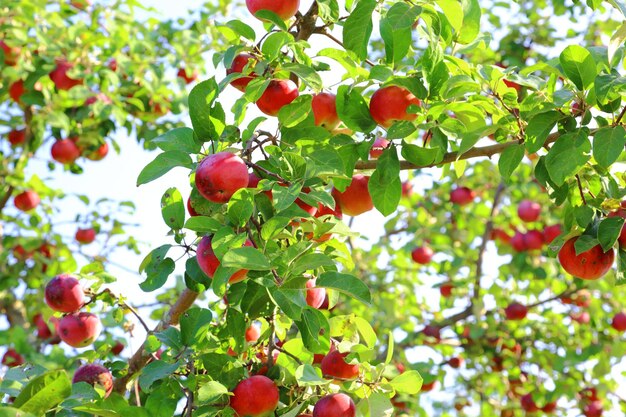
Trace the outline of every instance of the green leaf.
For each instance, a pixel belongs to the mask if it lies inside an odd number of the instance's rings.
[[[531,118],[528,122],[525,141],[526,150],[530,153],[534,153],[543,147],[548,136],[560,118],[561,117],[559,113],[555,111],[547,111],[549,112],[540,113]]]
[[[612,4],[615,8],[619,10],[622,15],[626,18],[626,4],[621,0],[607,0],[608,3]]]
[[[165,258],[165,256],[171,247],[171,245],[164,245],[151,251],[142,262],[139,269],[140,274],[144,271],[147,273],[147,279],[139,285],[145,291],[150,292],[162,287],[165,283],[170,274],[175,270],[175,262],[170,258]]]
[[[303,310],[301,320],[295,322],[300,332],[304,346],[310,351],[314,353],[320,353],[327,354],[330,348],[330,341],[329,337],[330,327],[328,320],[322,312],[316,309],[308,307]]]
[[[266,256],[256,248],[250,247],[243,247],[239,248],[236,248],[229,251],[222,257],[222,265],[225,267],[235,267],[239,269],[257,270],[258,271],[269,270],[272,268],[270,263]]]
[[[293,127],[307,119],[312,110],[311,104],[312,96],[308,95],[304,95],[298,97],[291,103],[282,107],[279,111],[278,119],[281,124],[286,127]]]
[[[376,0],[361,0],[346,20],[344,24],[343,33],[343,44],[346,49],[355,53],[360,59],[365,60],[368,55],[368,45],[373,28],[372,17],[373,12],[377,4]]]
[[[261,48],[261,51],[268,61],[271,61],[277,58],[281,53],[281,49],[291,43],[295,41],[292,35],[286,32],[276,32],[270,34],[265,40]]]
[[[414,145],[403,142],[402,144],[401,153],[404,159],[419,167],[428,166],[440,162],[443,158],[443,152],[438,148],[427,148]]]
[[[402,393],[412,395],[419,393],[422,387],[423,379],[418,371],[414,370],[408,370],[392,379],[389,383],[398,393]]]
[[[499,156],[498,166],[500,174],[506,182],[509,179],[511,175],[519,165],[524,157],[525,151],[524,145],[515,145],[505,149],[503,153]]]
[[[241,36],[250,40],[254,42],[256,38],[256,35],[254,29],[240,20],[231,20],[225,24],[232,29]]]
[[[219,91],[215,78],[211,78],[200,83],[195,86],[190,93],[188,101],[189,107],[189,113],[194,131],[198,138],[203,142],[210,140],[217,140],[223,130],[224,116],[218,108],[213,108],[212,106],[216,99]]]
[[[205,216],[195,216],[188,219],[185,224],[184,228],[204,234],[209,233],[215,232],[221,228],[223,224],[217,220],[213,218]]]
[[[251,217],[254,211],[254,196],[251,190],[247,188],[242,188],[235,192],[228,202],[228,212],[227,210],[228,217],[233,224],[238,227],[243,227]]]
[[[296,371],[295,376],[299,386],[319,386],[328,384],[328,381],[321,376],[319,371],[313,366],[308,364],[304,364],[299,366]]]
[[[595,62],[590,52],[582,46],[576,45],[569,45],[560,55],[559,60],[565,74],[576,86],[581,91],[590,87],[593,83],[597,74]]]
[[[0,408],[0,417],[35,417],[34,415],[15,408],[11,408],[3,407],[5,408]]]
[[[153,383],[160,380],[170,377],[179,367],[179,363],[177,362],[172,364],[159,360],[148,363],[144,368],[139,378],[139,383],[143,391],[149,391]]]
[[[365,133],[371,132],[377,125],[371,116],[368,105],[363,97],[362,93],[347,86],[343,85],[338,88],[336,103],[337,112],[339,117],[347,127],[353,130]]]
[[[161,214],[167,226],[174,230],[179,230],[183,228],[185,217],[185,207],[180,192],[175,188],[169,188],[163,195],[161,201]]]
[[[371,304],[371,295],[369,289],[366,284],[356,277],[352,275],[333,271],[329,271],[321,274],[316,281],[316,286],[335,289],[353,298],[366,304]]]
[[[196,154],[200,152],[202,144],[196,141],[194,137],[194,132],[191,128],[185,127],[173,129],[159,136],[151,141],[151,143],[155,143],[162,151],[179,151],[191,154]]]
[[[191,169],[193,166],[193,162],[188,153],[181,151],[167,151],[160,154],[151,162],[143,168],[137,179],[137,186],[148,183],[162,176],[175,167],[183,167]]]
[[[297,63],[287,63],[282,66],[283,70],[289,71],[295,74],[311,89],[315,91],[320,91],[323,87],[323,83],[321,77],[317,71],[309,66]]]
[[[602,220],[599,225],[598,232],[598,240],[602,247],[605,252],[609,250],[615,243],[619,237],[623,227],[625,219],[619,216],[609,217]]]
[[[624,150],[626,143],[626,130],[621,126],[617,126],[615,127],[608,127],[600,129],[595,133],[593,141],[593,156],[600,166],[607,168],[617,161]]]
[[[336,21],[339,17],[339,6],[337,0],[316,0],[318,4],[319,15],[325,22]]]
[[[395,147],[390,147],[379,157],[375,171],[369,179],[368,188],[374,205],[378,211],[385,216],[387,216],[395,212],[400,201],[402,190],[402,185],[400,179],[400,165]]]
[[[620,248],[617,254],[617,269],[615,281],[616,285],[622,285],[626,284],[626,249]]]
[[[13,405],[26,413],[30,413],[39,416],[43,415],[48,411],[54,408],[64,400],[71,395],[71,381],[65,370],[47,372],[31,380],[22,390],[13,403]]]
[[[612,62],[616,52],[623,45],[626,40],[626,22],[624,22],[616,31],[611,38],[608,47],[608,62]]]
[[[599,244],[599,241],[595,237],[588,235],[584,234],[579,236],[574,245],[576,256],[591,249]]]
[[[550,149],[546,157],[546,168],[553,182],[559,186],[563,184],[569,178],[573,176],[589,161],[590,157],[589,153],[591,149],[591,145],[586,131],[582,130],[577,133],[567,134],[560,137],[553,145]]]
[[[181,341],[184,346],[191,346],[206,339],[206,338],[209,333],[209,329],[211,326],[212,315],[211,310],[199,308],[192,308],[188,310],[181,316],[180,321]]]
[[[456,40],[458,43],[466,45],[471,43],[477,37],[480,32],[481,24],[481,8],[478,0],[463,0],[463,12],[464,14],[462,26],[457,36]]]
[[[334,267],[335,264],[332,258],[327,255],[320,253],[309,253],[305,255],[296,259],[290,267],[292,273],[295,275],[303,273],[308,270],[313,270],[322,267]]]
[[[199,405],[205,404],[209,404],[217,402],[222,396],[228,394],[228,389],[218,381],[209,381],[200,385],[198,389],[197,397],[197,401]]]
[[[415,19],[411,20],[411,16],[405,16],[411,8],[408,4],[402,3],[396,3],[391,8],[384,18],[380,20],[379,29],[385,44],[386,57],[387,63],[391,64],[399,62],[406,56],[411,44],[412,38],[412,23]],[[420,9],[416,7],[411,9]],[[408,25],[405,24],[410,21]]]

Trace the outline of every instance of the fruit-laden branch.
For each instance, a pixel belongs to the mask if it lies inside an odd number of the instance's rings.
[[[170,326],[178,324],[181,316],[192,306],[199,294],[186,288],[182,293],[177,301],[171,308],[168,313],[155,329],[154,332],[160,331]],[[144,348],[145,343],[136,351],[129,361],[129,365],[127,374],[115,380],[114,385],[114,390],[119,393],[124,393],[131,378],[139,372],[144,366],[148,364],[153,357]]]
[[[32,119],[33,115],[31,107],[26,107],[24,111],[25,135],[25,148],[23,149],[28,149],[30,144],[32,143],[32,131],[31,127]],[[2,212],[13,193],[16,189],[11,185],[9,185],[6,191],[0,199],[0,213]]]
[[[524,143],[520,140],[517,140],[483,147],[475,147],[460,155],[457,151],[446,153],[440,162],[425,165],[421,166],[413,164],[408,161],[400,161],[400,168],[403,170],[426,168],[439,166],[451,163],[460,160],[465,160],[480,157],[489,157],[498,154],[511,147]],[[372,170],[376,168],[377,160],[371,160],[369,161],[358,161],[355,167],[356,170]],[[558,131],[549,135],[543,145],[546,146],[556,141],[562,135]]]

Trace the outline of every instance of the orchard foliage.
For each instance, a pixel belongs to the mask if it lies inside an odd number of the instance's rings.
[[[626,411],[617,370],[624,355],[625,301],[620,285],[626,281],[626,170],[623,69],[626,7],[621,1],[575,3],[545,2],[318,0],[311,2],[246,0],[246,7],[223,3],[201,11],[190,32],[176,30],[176,23],[132,25],[122,8],[61,6],[61,11],[26,1],[60,33],[67,26],[75,32],[60,49],[52,31],[25,24],[21,15],[7,17],[2,81],[12,128],[24,124],[26,140],[7,134],[5,204],[12,194],[32,190],[46,197],[57,195],[38,179],[23,181],[23,166],[48,137],[66,140],[57,154],[74,173],[80,171],[77,154],[96,151],[117,126],[131,130],[157,153],[136,179],[139,187],[180,168],[189,170],[190,197],[173,187],[164,191],[160,208],[171,239],[150,252],[139,267],[145,293],[182,288],[177,299],[151,315],[161,322],[152,330],[129,301],[102,286],[111,279],[103,258],[80,269],[58,235],[53,243],[65,253],[42,256],[42,227],[51,228],[34,208],[28,222],[3,209],[3,244],[8,300],[3,306],[12,327],[2,334],[12,346],[6,357],[10,368],[0,388],[14,399],[12,407],[34,415],[299,416],[330,417],[428,415],[522,416],[526,413],[598,416],[605,410]],[[35,349],[26,342],[48,329],[47,343],[58,341],[44,319],[59,320],[59,337],[71,346],[84,346],[97,336],[93,311],[110,331],[131,312],[149,334],[128,360],[115,360],[111,335],[77,356],[58,347]],[[163,82],[170,64],[192,70],[179,74],[178,88],[192,80],[201,59],[200,39],[211,44],[214,77],[198,79],[185,102],[172,83]],[[376,241],[359,239],[355,225],[384,218],[384,229]],[[189,127],[166,121],[166,108],[189,116]],[[559,33],[569,21],[587,20],[584,32]],[[24,44],[27,34],[50,44],[35,53]],[[13,104],[11,84],[22,79],[26,93]],[[86,299],[80,300],[72,277],[54,275],[78,272]],[[18,200],[25,211],[37,201],[28,194]],[[16,287],[32,302],[21,307],[14,295]],[[33,318],[34,325],[15,323],[15,315]],[[64,368],[77,368],[73,386]],[[78,242],[88,242],[93,234],[81,232]]]

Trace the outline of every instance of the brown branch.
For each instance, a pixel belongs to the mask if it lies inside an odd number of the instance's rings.
[[[619,124],[623,118],[626,113],[626,105],[621,111],[620,113],[613,124],[615,126]]]
[[[182,293],[177,301],[171,308],[166,316],[157,326],[154,331],[156,332],[165,329],[170,326],[179,324],[180,316],[192,306],[199,294],[186,288]],[[116,379],[114,383],[114,390],[119,393],[123,393],[126,391],[128,382],[152,359],[152,355],[144,349],[145,342],[133,355],[130,359],[127,374]]]
[[[577,173],[575,176],[575,177],[577,181],[578,188],[580,196],[584,205],[587,205],[587,202],[585,197],[580,177]]]

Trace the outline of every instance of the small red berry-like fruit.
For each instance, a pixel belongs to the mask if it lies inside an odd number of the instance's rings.
[[[23,80],[18,80],[10,85],[9,88],[9,95],[13,101],[17,103],[21,103],[21,97],[26,91]]]
[[[584,311],[583,312],[570,314],[571,319],[576,322],[580,324],[588,324],[590,321],[590,315],[588,312]]]
[[[374,206],[368,189],[369,177],[359,174],[354,175],[351,183],[344,192],[340,192],[336,189],[333,189],[332,194],[339,206],[342,212],[351,216],[356,216],[366,212],[372,210]]]
[[[530,393],[521,397],[520,402],[520,404],[523,410],[529,413],[540,411],[534,400],[531,394]]]
[[[555,401],[551,402],[550,402],[543,406],[541,409],[544,413],[552,413],[556,410],[557,406],[557,402]]]
[[[337,350],[333,350],[324,357],[321,363],[322,374],[326,377],[331,378],[337,378],[343,380],[349,380],[358,377],[359,373],[359,364],[347,364],[344,359],[349,353],[342,353]]]
[[[238,417],[268,417],[272,415],[278,404],[279,400],[279,392],[274,382],[270,379],[261,375],[255,375],[243,380],[237,385],[233,391],[233,395],[230,399],[230,407],[234,409]]]
[[[326,289],[322,287],[316,287],[316,279],[314,278],[307,281],[305,285],[307,290],[306,291],[306,301],[308,305],[314,308],[319,309],[322,305],[326,297]]]
[[[421,392],[428,392],[433,390],[437,382],[435,379],[434,381],[433,381],[429,383],[425,383],[422,385]]]
[[[53,82],[58,90],[69,90],[74,87],[78,85],[82,85],[84,80],[80,79],[74,79],[68,76],[67,73],[74,65],[65,61],[58,61],[57,65],[53,71],[48,75]]]
[[[613,317],[612,322],[612,326],[615,330],[623,332],[626,331],[626,313],[622,312],[619,312]]]
[[[520,303],[515,302],[506,307],[505,312],[506,318],[509,320],[521,320],[525,318],[528,312],[528,308]]]
[[[371,149],[370,150],[369,155],[371,159],[378,159],[383,153],[385,149],[389,147],[390,143],[390,141],[389,141],[384,138],[380,137],[378,137],[374,142]]]
[[[0,47],[4,53],[4,61],[5,65],[10,66],[16,66],[18,58],[21,51],[19,47],[11,47],[4,42],[5,41],[0,40]]]
[[[98,317],[92,313],[82,312],[69,314],[63,317],[60,321],[58,327],[60,339],[72,347],[78,348],[85,347],[93,343],[99,335],[101,331],[101,323]]]
[[[22,129],[18,130],[14,129],[9,132],[7,136],[8,141],[10,142],[12,146],[17,146],[23,144],[26,140],[25,129]]]
[[[15,349],[9,347],[5,353],[2,358],[1,364],[11,368],[22,365],[25,361],[22,355],[18,353]]]
[[[246,329],[245,334],[245,339],[246,341],[251,343],[255,342],[259,339],[261,334],[260,329],[257,325],[252,324],[251,326]]]
[[[114,355],[120,355],[121,353],[124,349],[125,348],[124,344],[118,341],[111,349],[111,353]]]
[[[403,183],[402,181],[402,196],[406,198],[410,197],[411,196],[413,192],[413,188],[412,184],[408,181],[404,181]]]
[[[197,261],[200,268],[209,278],[213,278],[215,272],[220,264],[219,260],[216,256],[212,247],[212,238],[208,236],[204,236],[201,240],[197,248]],[[234,283],[242,281],[246,276],[248,270],[242,269],[233,274],[229,280],[230,283]],[[244,243],[244,246],[253,246],[252,241],[248,240]]]
[[[48,325],[40,312],[33,317],[33,323],[37,328],[37,338],[44,340],[50,339],[53,335]]]
[[[191,74],[187,69],[183,68],[180,68],[177,73],[177,77],[181,78],[185,81],[186,85],[191,83],[197,79],[199,75],[197,71],[191,71]]]
[[[603,413],[603,406],[601,401],[592,401],[592,402],[584,406],[583,411],[584,416],[587,417],[601,417]]]
[[[282,107],[291,103],[297,98],[299,94],[297,85],[293,81],[284,79],[270,81],[266,89],[256,103],[258,108],[267,115],[272,116],[277,116]]]
[[[404,88],[396,86],[387,86],[376,91],[372,96],[370,103],[370,113],[375,122],[388,129],[395,121],[410,121],[414,120],[418,115],[406,112],[411,105],[419,106],[421,103],[414,95]]]
[[[59,140],[54,143],[51,149],[51,154],[53,159],[58,162],[64,164],[71,164],[80,157],[80,151],[78,147],[74,141],[70,139],[62,139],[64,140]]]
[[[234,154],[229,152],[221,152],[206,157],[200,162],[196,170],[195,181],[196,187],[202,196],[208,200],[215,203],[226,203],[237,190],[247,187],[248,183],[248,171],[245,162],[240,158]]]
[[[105,390],[105,397],[108,397],[111,393],[113,389],[113,378],[111,372],[106,368],[97,364],[86,364],[77,369],[72,380],[73,384],[84,382],[95,387],[96,384],[102,386]]]
[[[517,210],[519,218],[526,222],[532,222],[537,221],[541,213],[541,207],[539,203],[528,200],[523,200],[519,205]]]
[[[336,128],[340,122],[336,108],[336,97],[334,94],[322,92],[313,96],[311,104],[316,126],[321,126],[330,131]]]
[[[27,212],[35,208],[39,205],[40,201],[40,197],[36,192],[31,190],[27,190],[17,195],[14,199],[14,204],[16,208],[23,212]]]
[[[91,228],[87,228],[85,229],[78,229],[75,235],[75,238],[79,243],[84,244],[88,244],[92,243],[95,239],[96,238],[96,234],[95,229]]]
[[[101,145],[96,149],[92,151],[88,151],[83,153],[83,156],[88,159],[92,161],[99,161],[105,158],[108,153],[109,149],[109,145],[106,143],[104,143]]]
[[[451,296],[454,285],[451,283],[445,283],[440,286],[440,293],[443,297],[447,298]]]
[[[434,338],[438,340],[441,338],[440,332],[441,330],[439,327],[431,325],[426,325],[422,331],[422,333],[426,336]]]
[[[587,387],[585,388],[579,392],[579,394],[582,400],[588,402],[599,401],[599,398],[596,387]]]
[[[561,265],[569,274],[582,279],[590,280],[594,280],[599,278],[606,274],[610,269],[614,260],[615,254],[612,248],[608,252],[604,252],[601,246],[597,245],[586,251],[576,255],[575,246],[578,237],[574,237],[565,242],[558,254],[558,258]]]
[[[543,248],[544,242],[544,237],[543,233],[537,230],[528,230],[523,236],[525,244],[527,250],[539,250]]]
[[[267,10],[272,12],[279,16],[283,20],[287,20],[293,17],[298,11],[300,0],[246,0],[246,5],[250,13],[254,15],[259,11]]]
[[[430,247],[426,246],[416,247],[411,253],[411,256],[414,262],[424,265],[429,263],[433,257],[434,253]]]
[[[447,362],[449,366],[455,369],[457,369],[461,367],[464,361],[463,358],[459,357],[454,357],[450,359]]]
[[[56,311],[66,313],[72,313],[78,311],[84,304],[84,291],[78,280],[70,274],[61,274],[50,280],[46,286],[44,294],[46,302],[50,308]]]
[[[461,205],[461,206],[469,204],[473,201],[476,195],[474,191],[467,187],[458,187],[451,191],[450,196],[450,201],[455,204]]]
[[[314,407],[313,417],[355,417],[356,413],[356,408],[354,403],[348,395],[341,393],[328,395],[318,400]]]
[[[543,232],[544,238],[545,243],[548,244],[552,243],[562,232],[562,226],[558,224],[554,225],[553,225],[545,227]]]
[[[242,73],[250,61],[249,67],[253,69],[256,59],[252,55],[244,53],[238,55],[234,58],[230,68],[226,70],[227,75],[234,73]],[[232,81],[230,84],[237,89],[243,92],[247,86],[258,74],[251,72],[248,76],[242,77]]]

